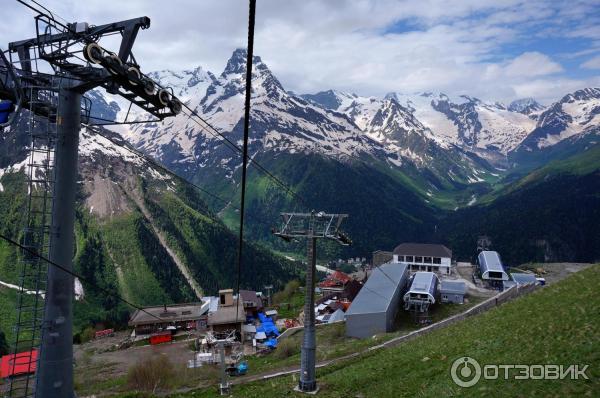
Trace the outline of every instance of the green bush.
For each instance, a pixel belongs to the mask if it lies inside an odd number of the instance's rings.
[[[294,355],[300,352],[299,342],[294,339],[283,339],[278,345],[273,355],[276,359],[285,359]]]
[[[80,343],[84,343],[92,340],[95,336],[95,330],[92,326],[85,328],[80,334]]]
[[[285,303],[290,300],[293,295],[297,292],[300,286],[300,282],[297,280],[290,280],[285,286],[283,290],[278,292],[273,295],[273,302],[277,304]]]
[[[146,359],[141,361],[132,366],[127,373],[127,384],[133,389],[153,392],[159,389],[165,389],[171,386],[175,377],[175,373],[172,365],[166,356],[161,355]]]

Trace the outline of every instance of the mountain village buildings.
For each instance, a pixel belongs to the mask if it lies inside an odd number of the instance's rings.
[[[398,262],[403,262],[409,264],[409,271],[416,272],[416,271],[433,272],[440,274],[450,274],[452,251],[445,246],[440,244],[402,243],[395,248],[393,252],[393,261]]]
[[[479,271],[481,275],[481,279],[490,283],[506,281],[510,280],[510,278],[505,270],[500,258],[500,255],[495,251],[481,251],[478,256]]]
[[[419,271],[428,272],[434,272],[443,275],[447,275],[451,273],[452,261],[452,251],[445,246],[440,244],[406,243],[400,243],[392,252],[380,250],[373,252],[373,265],[376,266],[392,261],[398,263],[404,263],[408,264],[410,273]]]
[[[440,284],[440,295],[442,303],[446,303],[463,304],[465,296],[467,292],[467,287],[465,281],[453,280],[442,280]]]
[[[409,277],[407,264],[390,262],[374,268],[371,275],[352,303],[346,314],[346,336],[362,338],[370,337],[377,333],[390,332],[393,328],[399,303]]]
[[[435,273],[431,272],[416,272],[413,276],[408,291],[404,294],[404,309],[419,312],[426,312],[429,308],[429,306],[436,303],[438,295],[438,283],[439,281]]]
[[[167,330],[205,330],[207,325],[207,316],[209,309],[210,303],[206,301],[196,303],[190,303],[147,307],[142,310],[136,310],[130,318],[128,325],[134,329],[136,335],[145,335]]]

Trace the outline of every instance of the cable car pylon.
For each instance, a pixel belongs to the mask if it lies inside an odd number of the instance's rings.
[[[171,89],[162,87],[143,73],[131,51],[139,30],[150,28],[150,18],[143,17],[96,26],[85,23],[62,24],[45,10],[23,3],[35,11],[36,36],[29,39],[10,43],[7,57],[3,52],[0,58],[0,98],[14,104],[15,112],[4,121],[3,127],[18,118],[18,113],[27,110],[33,118],[43,119],[48,126],[54,126],[53,145],[39,145],[32,139],[30,151],[45,150],[52,161],[45,162],[43,178],[53,184],[30,184],[29,196],[51,198],[51,214],[41,227],[49,236],[49,242],[39,246],[35,240],[31,247],[40,254],[47,250],[50,261],[63,265],[68,272],[73,270],[75,201],[77,186],[79,133],[82,122],[87,122],[90,110],[83,96],[89,90],[100,87],[113,94],[121,96],[159,120],[178,114],[183,106]],[[15,354],[24,348],[23,342],[28,341],[30,352],[38,349],[36,381],[30,380],[30,375],[11,378],[8,397],[46,397],[69,398],[74,397],[72,332],[73,314],[73,278],[71,273],[49,266],[45,283],[42,272],[24,268],[27,278],[21,278],[21,296],[32,284],[46,286],[45,305],[33,309],[40,312],[44,307],[43,318],[35,311],[33,316],[21,316],[27,306],[19,308]],[[121,34],[121,42],[117,53],[102,47],[100,42],[105,35]],[[37,66],[42,63],[50,65],[52,72],[41,72]],[[38,209],[29,208],[28,220]],[[37,164],[33,159],[30,163],[30,173]],[[30,355],[30,369],[35,358]],[[35,128],[30,122],[29,129]]]
[[[329,214],[313,211],[309,213],[281,213],[283,225],[272,233],[288,242],[294,239],[307,239],[306,285],[305,292],[303,339],[301,350],[301,365],[299,383],[295,390],[306,393],[314,393],[318,391],[316,376],[316,334],[314,305],[315,301],[315,284],[317,239],[326,239],[333,240],[344,246],[348,246],[352,243],[350,239],[340,228],[341,224],[349,216],[346,214]]]

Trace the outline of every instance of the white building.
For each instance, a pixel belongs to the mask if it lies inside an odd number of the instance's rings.
[[[450,274],[452,251],[443,245],[436,244],[402,243],[395,248],[393,252],[393,262],[403,262],[408,264],[409,271],[414,272],[422,271],[427,272],[435,272],[441,274]]]

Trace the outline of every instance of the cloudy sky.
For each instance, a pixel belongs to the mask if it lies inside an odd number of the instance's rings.
[[[545,103],[553,101],[570,91],[589,86],[600,86],[600,0],[493,0],[411,1],[381,0],[258,0],[255,49],[287,89],[302,93],[310,93],[331,88],[366,95],[381,96],[390,91],[406,92],[441,91],[452,95],[467,94],[490,100],[506,101],[531,96]],[[152,27],[138,35],[134,52],[144,71],[201,67],[219,74],[235,47],[245,47],[247,38],[247,0],[38,0],[65,19],[99,24],[145,15],[152,19]],[[31,12],[21,5],[4,0],[0,30],[0,47],[6,49],[6,42],[33,36],[35,29]]]

